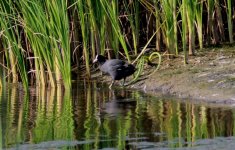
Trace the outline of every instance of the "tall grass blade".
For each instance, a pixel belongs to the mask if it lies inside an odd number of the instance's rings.
[[[124,35],[123,37],[119,22],[117,17],[116,10],[114,9],[118,9],[114,7],[116,7],[115,2],[117,2],[116,0],[111,3],[106,0],[100,0],[101,3],[104,10],[105,10],[106,14],[108,17],[112,26],[112,30],[113,29],[115,34],[118,38],[121,44],[128,62],[130,62],[129,52],[127,48],[127,44],[126,46]]]
[[[67,11],[67,1],[61,0],[54,1],[46,0],[46,6],[48,13],[47,19],[48,17],[49,19],[49,34],[51,38],[51,41],[53,54],[57,62],[55,65],[59,70],[62,76],[63,82],[66,88],[70,88],[71,86],[71,66],[70,45],[69,40],[70,42],[69,35],[69,21]],[[58,76],[57,79],[57,83],[59,79],[59,77]],[[49,17],[52,16],[54,17]]]
[[[78,0],[77,3],[78,12],[80,21],[81,31],[82,32],[83,52],[85,61],[87,76],[88,74],[88,78],[90,77],[90,73],[89,58],[88,39],[89,41],[89,31],[87,27],[89,27],[90,26],[87,13],[88,13],[87,7],[86,5],[86,1],[84,0]]]
[[[154,12],[155,16],[156,28],[157,30],[161,25],[161,15],[159,5],[159,1],[154,1],[155,13]],[[156,35],[156,47],[157,51],[160,51],[162,46],[162,39],[161,32],[162,34],[162,29],[159,29],[159,30]]]
[[[230,43],[233,43],[233,26],[232,19],[233,21],[232,14],[232,0],[227,0],[227,15],[228,25],[229,35],[229,39]]]
[[[203,47],[203,33],[202,29],[203,25],[202,19],[203,7],[203,1],[201,0],[199,0],[196,5],[196,21],[197,29],[199,44],[200,49],[204,48]]]
[[[178,27],[177,22],[177,0],[173,0],[172,2],[173,16],[173,20],[174,32],[173,30],[174,34],[173,37],[174,35],[174,42],[175,46],[174,44],[175,51],[175,55],[178,56],[178,38],[177,25]]]
[[[187,8],[187,0],[182,0],[181,8],[180,11],[182,19],[182,33],[181,31],[182,42],[184,57],[184,64],[187,64],[188,60],[188,55],[186,47],[187,45],[187,19],[186,15],[187,16],[186,12]]]
[[[3,45],[6,49],[7,46],[7,50],[6,53],[9,53],[7,60],[10,64],[14,78],[13,82],[15,82],[18,80],[17,76],[17,71],[18,71],[24,87],[24,89],[28,89],[28,79],[26,70],[25,65],[23,50],[20,41],[21,41],[20,37],[15,33],[20,33],[19,27],[19,23],[17,20],[16,16],[18,16],[19,15],[14,4],[11,0],[7,2],[5,1],[1,1],[0,4],[0,13],[1,11],[0,20],[0,25],[2,30],[3,28],[2,39]],[[13,14],[17,15],[15,16],[11,15]]]
[[[4,77],[4,66],[3,68],[4,62],[4,49],[2,44],[1,35],[0,36],[0,89],[2,88],[3,87]],[[0,95],[1,94],[1,90],[0,91]]]
[[[133,1],[127,4],[125,0],[124,2],[124,6],[127,13],[127,17],[130,23],[130,26],[132,35],[133,43],[134,53],[136,56],[138,52],[139,40],[140,24],[139,19],[140,15],[139,17],[140,9],[139,2],[136,0]]]
[[[188,38],[189,44],[188,42],[189,46],[189,55],[194,55],[195,51],[194,53],[195,49],[195,26],[194,28],[195,16],[196,0],[190,0],[192,1],[187,1],[187,9],[186,14],[187,12],[187,18],[188,28],[189,34],[188,32],[189,40]]]
[[[225,32],[224,26],[223,17],[221,9],[221,4],[219,0],[215,0],[215,6],[216,18],[215,18],[217,21],[220,38],[220,41],[225,41],[225,35],[224,30]]]
[[[214,1],[215,0],[208,0],[207,3],[207,11],[208,15],[207,20],[207,44],[210,45],[211,43],[212,32],[213,22],[212,23],[213,15]]]
[[[168,52],[169,56],[175,55],[175,44],[176,40],[174,34],[175,34],[174,21],[174,17],[173,0],[163,0],[161,1],[163,9],[163,14],[165,19],[164,28],[165,31],[164,31],[166,35],[166,45]]]
[[[55,85],[54,79],[52,76],[52,71],[54,71],[53,61],[52,57],[51,48],[49,43],[48,32],[48,22],[44,9],[44,5],[42,2],[38,1],[32,1],[27,0],[23,1],[19,1],[18,5],[21,10],[23,17],[22,19],[25,31],[27,37],[32,51],[35,59],[34,59],[36,75],[36,79],[37,85],[45,86],[48,84],[50,84],[53,88]],[[49,78],[49,83],[48,82],[47,83],[45,70],[48,70]],[[45,63],[46,65],[43,64]]]

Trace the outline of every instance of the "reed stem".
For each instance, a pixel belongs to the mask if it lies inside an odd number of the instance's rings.
[[[230,43],[233,43],[233,26],[232,19],[233,21],[232,16],[232,2],[231,1],[233,0],[227,0],[227,12],[228,24],[229,38]]]

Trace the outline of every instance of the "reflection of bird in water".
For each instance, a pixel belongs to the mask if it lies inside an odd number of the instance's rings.
[[[108,114],[112,116],[115,116],[119,114],[124,114],[128,112],[130,110],[135,108],[136,104],[136,100],[131,97],[132,96],[130,91],[122,90],[110,90],[110,94],[109,99],[104,105],[102,109],[103,111],[101,112]]]

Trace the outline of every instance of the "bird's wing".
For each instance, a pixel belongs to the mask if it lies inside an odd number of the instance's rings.
[[[109,70],[118,70],[122,69],[125,64],[125,62],[121,60],[117,59],[113,59],[107,62],[107,66],[109,67]]]

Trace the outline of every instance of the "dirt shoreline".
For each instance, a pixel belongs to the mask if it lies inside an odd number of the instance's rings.
[[[218,105],[235,106],[235,47],[227,47],[225,48],[218,48],[207,50],[198,51],[195,56],[190,56],[189,60],[189,64],[185,66],[183,62],[183,58],[181,57],[172,60],[168,60],[163,57],[161,66],[159,70],[154,73],[150,76],[146,78],[147,74],[151,73],[155,68],[146,65],[143,74],[138,82],[128,86],[127,87],[141,90],[148,94],[155,96],[159,96],[161,94],[165,95],[169,95],[182,100],[191,101],[197,103],[205,103],[209,104]],[[106,76],[107,77],[102,78],[106,81],[110,81],[110,78]]]
[[[154,95],[159,95],[159,92],[165,95],[170,95],[174,96],[178,98],[187,99],[191,101],[198,102],[202,102],[211,104],[224,105],[235,106],[235,47],[230,47],[228,48],[219,48],[210,50],[200,51],[196,53],[196,56],[189,57],[189,64],[185,66],[182,58],[177,58],[173,60],[164,60],[161,65],[160,69],[152,75],[146,79],[138,82],[129,87],[136,88],[142,90],[147,93]]]

